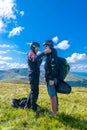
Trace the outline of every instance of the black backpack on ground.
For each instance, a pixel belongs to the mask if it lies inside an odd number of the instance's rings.
[[[11,102],[11,106],[15,108],[20,108],[24,109],[26,105],[27,101],[27,98],[23,97],[24,98],[15,99],[17,98],[12,99]],[[41,107],[37,104],[36,103],[37,107]],[[31,107],[26,107],[29,108]]]
[[[18,99],[12,99],[11,102],[11,106],[17,108],[24,108],[27,102],[27,98],[22,98]]]

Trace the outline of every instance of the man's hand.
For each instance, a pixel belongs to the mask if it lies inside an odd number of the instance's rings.
[[[50,48],[46,48],[44,51],[45,54],[51,53],[51,49]]]
[[[54,87],[54,80],[51,80],[49,81],[50,85]]]

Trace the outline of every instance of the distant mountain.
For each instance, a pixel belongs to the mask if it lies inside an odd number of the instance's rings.
[[[71,86],[80,87],[87,87],[87,78],[82,76],[80,76],[75,74],[69,73],[66,78],[65,81],[67,81]]]
[[[21,69],[20,67],[19,69],[15,69],[5,70],[0,70],[0,81],[8,82],[17,83],[28,83],[29,82],[28,79],[28,69],[27,68],[23,68]],[[85,76],[81,76],[77,74],[69,73],[66,78],[65,81],[69,83],[71,86],[80,87],[87,87],[87,78]],[[40,82],[44,83],[44,71],[41,71],[40,76]]]
[[[72,74],[78,75],[84,77],[86,77],[87,79],[87,72],[72,72]]]
[[[20,69],[16,69],[4,70],[0,70],[0,81],[8,82],[19,83],[24,83],[28,82],[28,69],[26,68],[22,68],[24,69],[18,68]]]

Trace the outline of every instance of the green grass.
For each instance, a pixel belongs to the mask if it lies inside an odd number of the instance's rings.
[[[37,117],[36,114],[29,109],[19,109],[21,108],[16,109],[12,107],[11,107],[10,103],[13,97],[14,98],[18,98],[27,97],[27,96],[29,92],[29,85],[27,84],[18,84],[4,83],[0,83],[0,130],[87,130],[87,88],[74,88],[72,89],[72,93],[68,95],[58,94],[59,100],[59,115],[54,117],[49,117],[48,111],[50,108],[50,102],[45,85],[40,85],[40,93],[38,101],[38,103],[41,107],[42,114]]]

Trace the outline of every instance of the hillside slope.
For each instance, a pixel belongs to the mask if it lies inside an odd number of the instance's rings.
[[[15,69],[5,70],[2,71],[1,69],[0,74],[0,81],[8,82],[19,83],[28,83],[28,69],[27,68],[23,68],[21,69],[20,67],[19,69]],[[69,73],[66,78],[65,81],[66,81],[72,86],[83,87],[81,86],[87,87],[87,78],[80,76],[75,74]],[[40,76],[40,82],[42,82],[43,84],[44,80],[44,71],[41,71]]]

